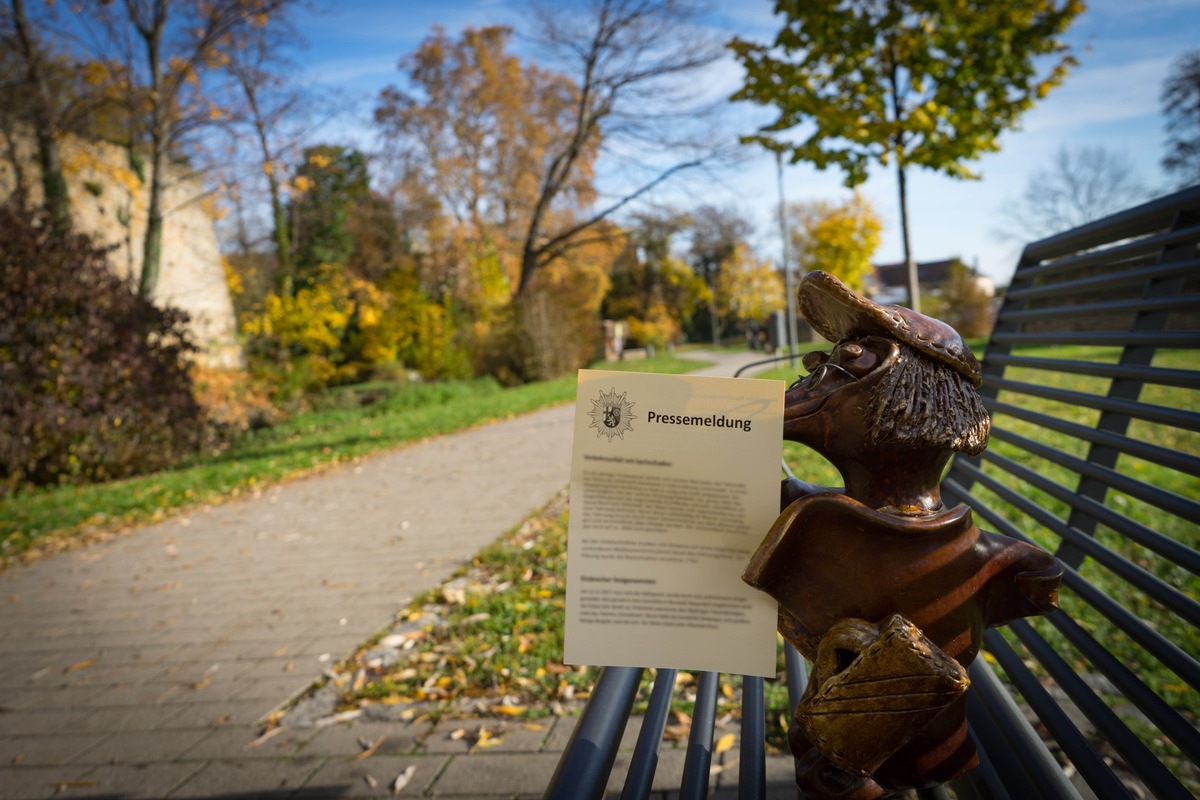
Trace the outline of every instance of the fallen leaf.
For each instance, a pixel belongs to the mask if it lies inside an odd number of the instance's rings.
[[[294,666],[294,662],[290,661],[284,665],[283,670],[285,672],[289,672],[293,670]]]
[[[494,747],[505,744],[503,736],[490,736],[490,738],[480,740],[475,742],[475,747],[479,747],[486,751],[488,747]]]
[[[364,775],[364,780],[370,789],[376,788],[379,782],[370,774]]]
[[[502,714],[509,716],[518,716],[526,712],[529,706],[519,705],[498,705],[493,708]]]
[[[728,699],[732,700],[735,696],[734,690],[730,683],[727,682],[722,684],[721,689],[722,694]]]
[[[382,734],[378,738],[359,754],[355,756],[355,760],[362,760],[369,757],[375,753],[386,738],[386,734]]]
[[[363,712],[361,709],[353,709],[322,718],[316,721],[315,726],[319,728],[341,723],[352,721],[362,716]]]
[[[398,795],[408,785],[416,771],[416,765],[411,765],[396,777],[392,784],[392,795]]]
[[[287,654],[289,648],[285,646],[278,649],[273,653],[273,657],[281,657]]]
[[[715,745],[714,752],[719,754],[728,751],[734,746],[736,738],[735,734],[731,733],[727,733],[721,737]]]
[[[23,760],[26,755],[22,752],[14,755],[11,760],[11,764],[14,765],[20,764]]]
[[[85,669],[92,666],[97,663],[97,660],[93,658],[77,662],[64,669],[64,674],[68,674]]]
[[[198,690],[206,687],[212,683],[211,678],[206,678],[202,680],[192,684],[190,684],[190,688],[194,690]]]
[[[224,715],[212,721],[210,724],[211,727],[219,727],[227,723],[232,720],[232,715]]]
[[[466,731],[462,728],[459,728],[450,733],[448,737],[450,740],[455,741],[462,739],[465,735]]]

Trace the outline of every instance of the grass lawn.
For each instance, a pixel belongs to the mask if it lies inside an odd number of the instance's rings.
[[[297,415],[273,427],[246,433],[228,451],[200,455],[171,469],[129,479],[92,485],[47,487],[0,497],[0,557],[5,561],[23,553],[59,550],[84,533],[105,533],[130,525],[161,519],[183,508],[219,502],[285,480],[401,445],[573,400],[576,382],[573,376],[506,389],[489,379],[427,383],[370,383],[330,390],[319,401],[320,409]],[[654,359],[595,365],[599,368],[638,371],[685,372],[709,366],[707,362],[664,355]]]

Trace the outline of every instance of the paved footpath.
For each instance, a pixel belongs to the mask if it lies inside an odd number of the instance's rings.
[[[544,503],[568,482],[573,406],[566,405],[420,443],[317,476],[271,488],[260,494],[137,530],[112,540],[0,572],[0,799],[60,797],[247,798],[391,796],[394,777],[415,766],[403,796],[495,798],[540,797],[575,720],[558,720],[537,732],[516,725],[498,746],[468,754],[469,736],[454,741],[441,726],[365,722],[287,731],[251,748],[259,719],[311,684],[325,664],[338,661],[391,622],[412,596],[441,582],[474,553]],[[699,356],[719,363],[697,374],[729,375],[755,357],[740,353]],[[677,775],[683,752],[665,750],[660,773]],[[374,741],[387,736],[371,758],[356,760],[361,740]]]

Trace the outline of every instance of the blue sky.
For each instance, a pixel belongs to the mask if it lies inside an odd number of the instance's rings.
[[[1159,167],[1164,138],[1158,91],[1172,61],[1186,50],[1200,47],[1200,4],[1195,0],[1092,0],[1066,36],[1081,64],[1064,83],[1024,117],[1020,130],[1003,134],[1000,151],[970,164],[980,181],[958,181],[922,170],[909,173],[909,204],[914,252],[920,261],[959,256],[1003,284],[1010,278],[1021,246],[996,240],[993,233],[1005,204],[1018,200],[1030,174],[1044,167],[1062,144],[1101,145],[1129,156],[1144,183],[1154,188],[1171,185]],[[503,0],[324,0],[319,10],[296,18],[308,46],[296,56],[305,80],[332,90],[347,102],[349,110],[321,132],[321,139],[373,147],[371,110],[381,88],[404,82],[396,67],[401,56],[415,49],[436,23],[454,35],[468,25],[507,24],[520,32],[526,24],[520,4]],[[776,177],[773,156],[749,149],[737,168],[717,177],[694,177],[657,195],[658,201],[686,208],[701,202],[739,207],[758,228],[755,244],[763,256],[774,257],[780,249],[775,227]],[[722,34],[769,42],[778,28],[770,0],[716,1],[708,25]],[[902,257],[895,178],[891,172],[876,167],[862,190],[883,218],[886,230],[876,261],[899,261]],[[786,168],[785,191],[788,201],[841,199],[847,194],[839,171],[820,172],[803,164]],[[740,68],[730,60],[714,69],[706,81],[713,92],[729,94],[740,85]],[[746,105],[738,112],[737,133],[748,133],[770,118],[763,109]],[[600,163],[600,180],[617,181]],[[519,38],[513,49],[525,58]]]

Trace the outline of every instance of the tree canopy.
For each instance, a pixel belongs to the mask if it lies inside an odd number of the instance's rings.
[[[730,46],[746,70],[744,85],[732,97],[778,109],[777,120],[743,139],[789,155],[793,163],[806,160],[819,168],[840,167],[850,188],[865,181],[870,163],[896,166],[900,187],[901,218],[912,305],[918,305],[914,259],[909,244],[905,179],[908,166],[921,166],[959,179],[976,177],[964,163],[999,148],[999,134],[1016,125],[1023,113],[1062,81],[1075,62],[1061,36],[1084,7],[1082,0],[1007,0],[978,4],[952,0],[846,0],[836,4],[778,0],[774,10],[784,18],[782,28],[771,45],[736,39]]]
[[[841,203],[818,201],[792,204],[788,210],[790,243],[798,264],[803,271],[821,270],[828,272],[856,291],[866,291],[866,279],[871,271],[871,260],[881,241],[882,222],[866,200],[856,194],[853,198]]]

